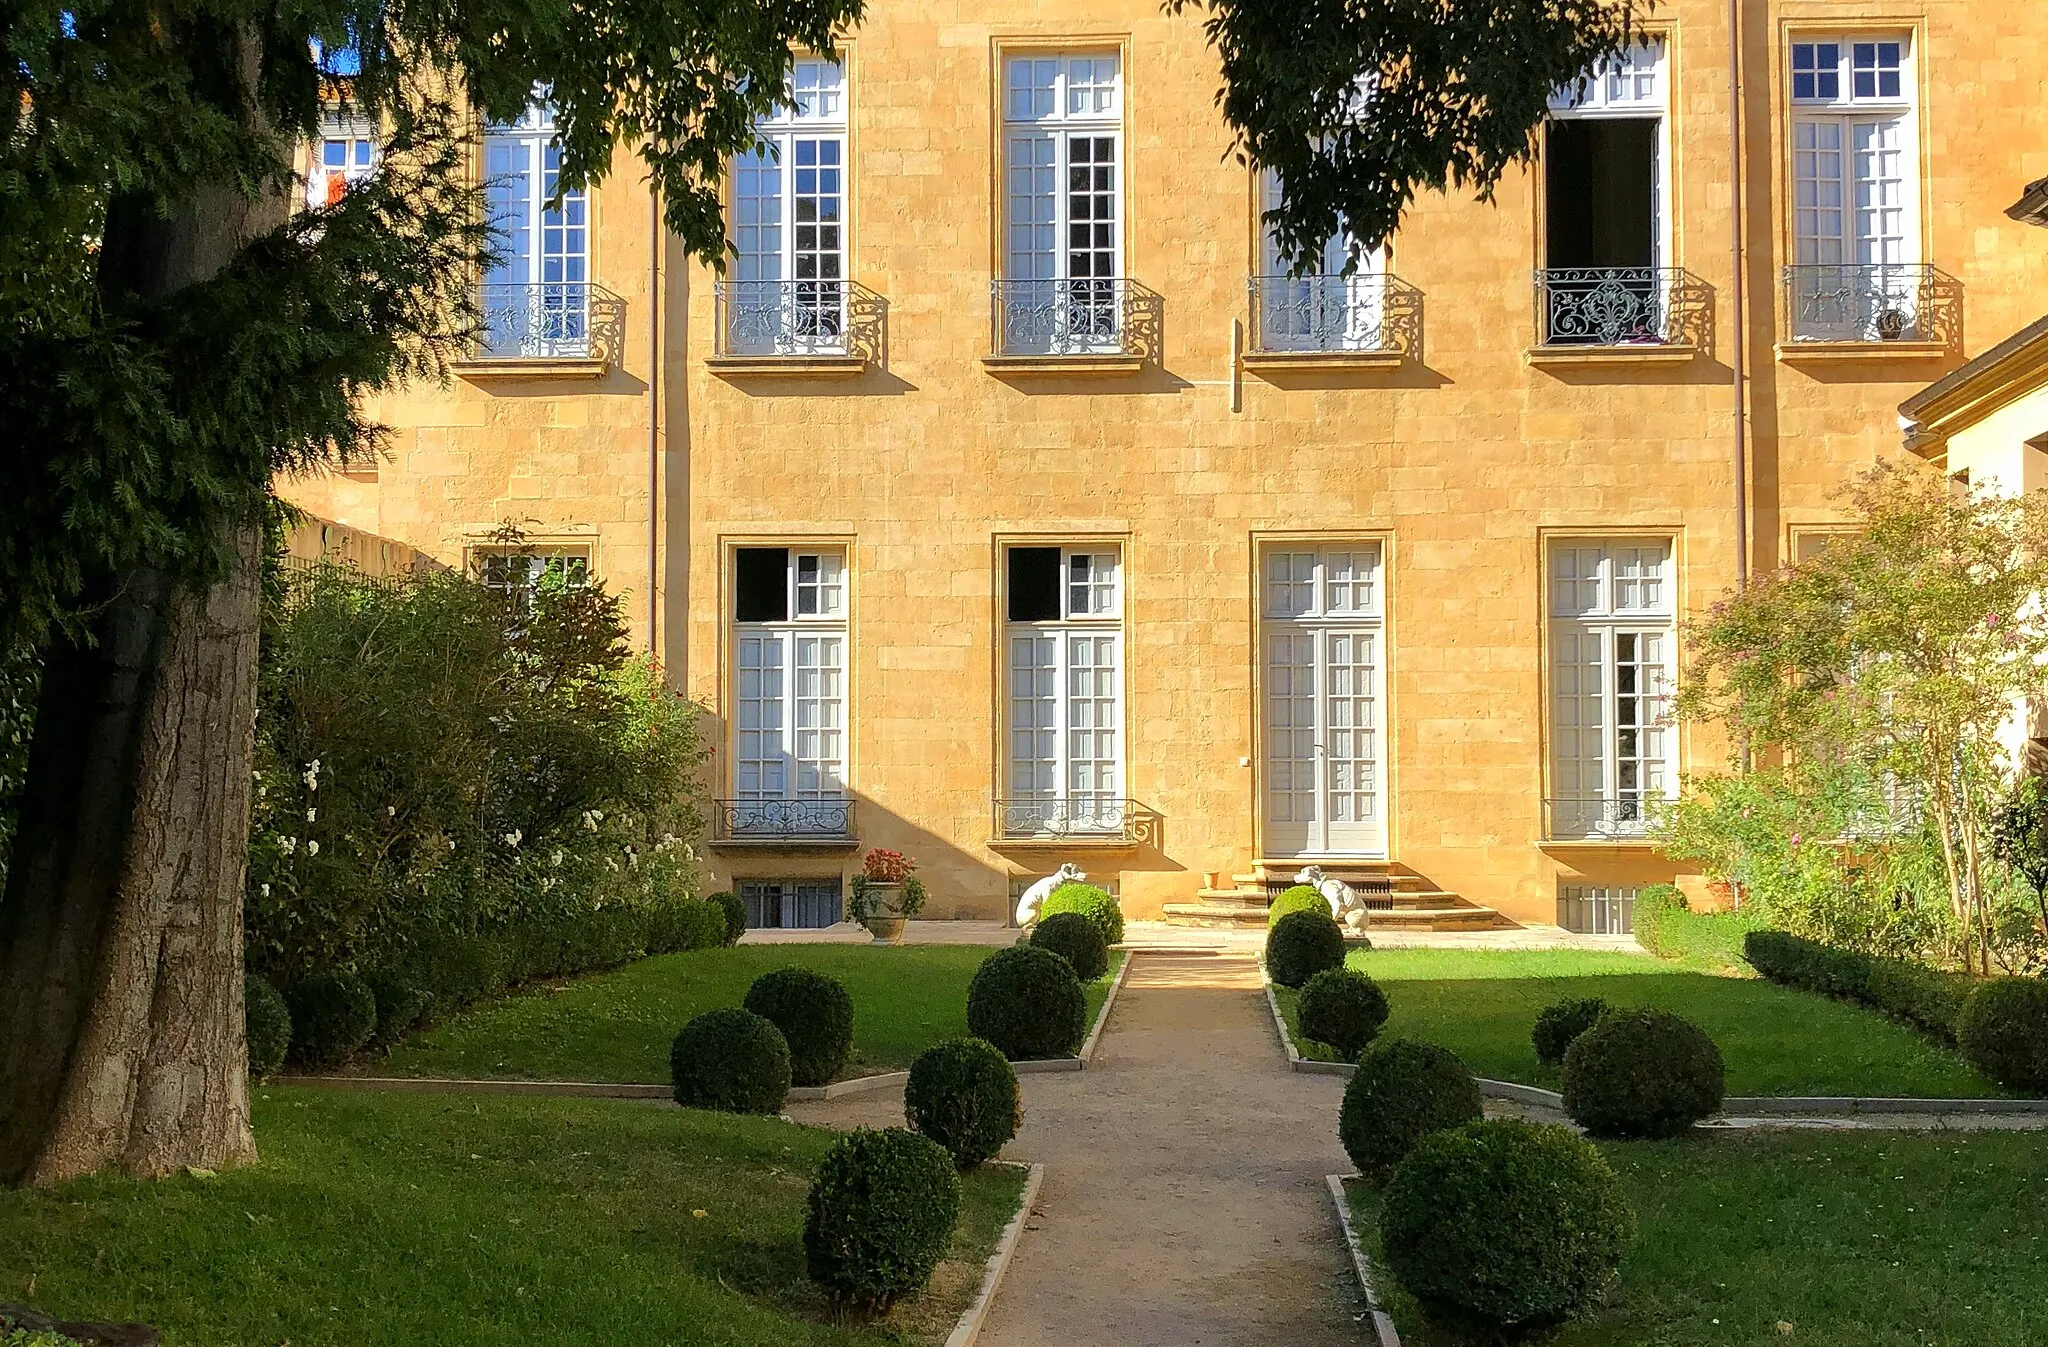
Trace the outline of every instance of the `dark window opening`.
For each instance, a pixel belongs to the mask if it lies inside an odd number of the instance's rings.
[[[738,893],[746,905],[748,929],[820,928],[832,926],[842,920],[843,902],[841,882],[837,879],[807,881],[771,881],[741,883]]]
[[[1008,550],[1008,620],[1015,622],[1056,621],[1062,617],[1061,598],[1061,552],[1059,548],[1019,547]]]
[[[1546,266],[1553,269],[1608,268],[1649,268],[1657,265],[1657,144],[1660,121],[1653,119],[1583,119],[1552,122],[1548,128],[1546,155]]]
[[[783,621],[789,619],[787,578],[790,551],[785,548],[739,548],[736,553],[735,620],[741,622]]]

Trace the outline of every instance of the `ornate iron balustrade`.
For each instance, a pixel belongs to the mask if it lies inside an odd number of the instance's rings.
[[[1663,799],[1659,794],[1639,792],[1615,797],[1564,797],[1544,801],[1547,817],[1546,836],[1558,840],[1590,840],[1639,838],[1648,835]]]
[[[714,800],[714,841],[806,840],[823,841],[854,839],[854,802],[844,798],[810,799]]]
[[[1962,287],[1957,279],[1932,266],[1917,264],[1823,264],[1786,266],[1783,273],[1788,324],[1792,341],[1880,342],[1930,342],[1956,348],[1961,343]]]
[[[1547,346],[1681,345],[1705,349],[1711,345],[1712,288],[1680,268],[1572,268],[1539,270],[1534,275],[1537,303],[1539,344]]]
[[[1422,345],[1422,291],[1388,274],[1361,274],[1255,275],[1249,279],[1252,349],[1261,353],[1395,352],[1419,359]]]
[[[1128,277],[1056,280],[999,280],[992,282],[993,349],[997,355],[1125,355],[1156,362],[1160,357],[1163,328],[1163,297]]]
[[[729,280],[715,283],[716,355],[727,357],[855,356],[875,365],[885,365],[886,299],[852,280]]]
[[[1135,801],[1085,794],[1072,796],[1030,796],[996,799],[994,822],[998,841],[1117,841],[1136,844],[1157,843],[1162,816]]]
[[[478,360],[550,358],[593,359],[616,365],[624,343],[624,299],[589,282],[540,282],[513,284],[488,283],[479,288]]]

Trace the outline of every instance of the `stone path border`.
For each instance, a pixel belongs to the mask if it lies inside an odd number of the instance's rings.
[[[1340,1227],[1365,1299],[1373,1332],[1379,1347],[1401,1347],[1400,1337],[1378,1294],[1372,1263],[1354,1226],[1344,1183],[1359,1176],[1331,1174],[1325,1178],[1334,1203]]]
[[[992,1308],[995,1296],[1008,1269],[1045,1178],[1045,1165],[1031,1162],[1016,1214],[1006,1226],[986,1264],[983,1278],[976,1298],[963,1313],[945,1342],[944,1347],[973,1347]]]

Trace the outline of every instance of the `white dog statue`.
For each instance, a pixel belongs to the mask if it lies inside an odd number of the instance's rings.
[[[1070,863],[1063,863],[1057,872],[1032,884],[1022,893],[1016,912],[1017,925],[1027,928],[1036,922],[1043,904],[1053,891],[1063,884],[1085,882],[1086,874]]]
[[[1351,886],[1339,879],[1327,876],[1320,866],[1311,865],[1303,869],[1294,877],[1295,883],[1313,887],[1330,905],[1332,917],[1353,934],[1363,933],[1368,927],[1369,913],[1365,903]]]

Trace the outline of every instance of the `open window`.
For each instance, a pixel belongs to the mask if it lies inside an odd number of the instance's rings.
[[[998,820],[1005,837],[1117,833],[1124,829],[1122,574],[1120,550],[1113,544],[1018,545],[1004,551],[1005,735],[1005,782]]]
[[[746,546],[731,552],[731,800],[723,802],[726,828],[734,838],[778,836],[843,836],[849,832],[849,816],[845,793],[847,714],[847,621],[845,553],[838,547]]]

